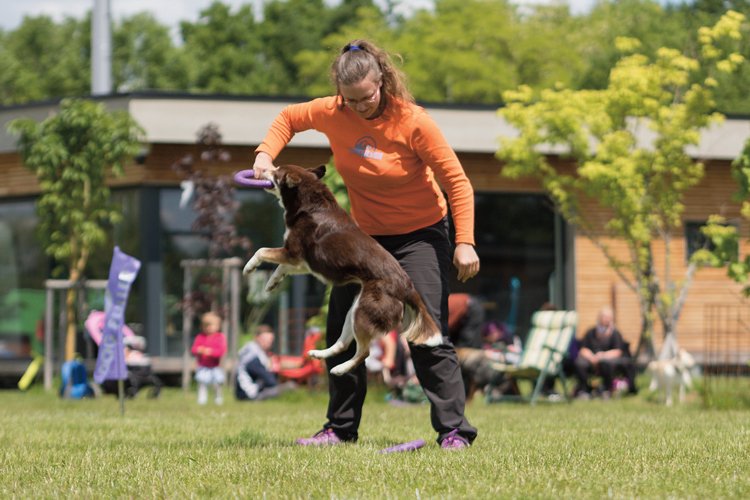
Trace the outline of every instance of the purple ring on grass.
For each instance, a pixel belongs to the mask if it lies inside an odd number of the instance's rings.
[[[402,452],[413,451],[417,450],[421,448],[426,444],[424,440],[420,439],[408,442],[399,444],[379,451],[380,454],[395,453]]]
[[[245,187],[269,189],[273,187],[273,183],[267,180],[254,178],[254,171],[251,169],[248,169],[239,171],[234,174],[234,181],[239,185]]]

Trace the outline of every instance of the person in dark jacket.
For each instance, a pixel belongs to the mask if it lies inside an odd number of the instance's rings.
[[[635,385],[635,366],[629,352],[629,347],[619,331],[615,328],[613,310],[608,307],[604,307],[599,312],[596,326],[589,329],[583,337],[578,355],[575,361],[575,367],[578,380],[577,396],[584,398],[590,397],[592,389],[589,379],[593,374],[601,377],[602,383],[598,391],[599,395],[605,398],[609,396],[611,392],[615,375],[619,373],[627,380],[629,393],[633,394],[637,392]]]

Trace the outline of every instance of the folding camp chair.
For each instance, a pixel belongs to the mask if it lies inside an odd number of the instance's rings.
[[[563,386],[563,397],[568,400],[565,375],[562,369],[562,363],[575,333],[578,314],[574,311],[538,311],[532,316],[530,328],[518,364],[494,363],[493,368],[505,374],[516,381],[523,380],[531,381],[533,385],[532,393],[528,396],[493,395],[492,386],[487,389],[486,398],[488,403],[508,399],[515,399],[528,400],[531,404],[535,404],[547,377],[559,377]]]
[[[299,383],[306,383],[310,386],[314,385],[318,376],[323,372],[323,363],[321,360],[310,358],[307,353],[311,350],[316,348],[316,345],[322,337],[322,333],[317,329],[311,329],[306,335],[303,345],[302,353],[300,356],[286,355],[279,355],[274,357],[274,363],[277,367],[277,371],[280,381],[293,381]]]

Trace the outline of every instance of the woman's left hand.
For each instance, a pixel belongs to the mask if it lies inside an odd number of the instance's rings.
[[[458,280],[464,282],[473,277],[480,271],[480,263],[479,258],[473,246],[465,243],[460,243],[456,245],[454,253],[453,263],[458,271]]]

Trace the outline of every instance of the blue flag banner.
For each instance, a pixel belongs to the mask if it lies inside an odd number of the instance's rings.
[[[127,370],[124,357],[123,335],[124,315],[130,288],[137,275],[141,265],[140,261],[124,253],[116,245],[114,249],[105,296],[105,320],[93,379],[99,384],[106,380],[123,380],[127,378]]]

